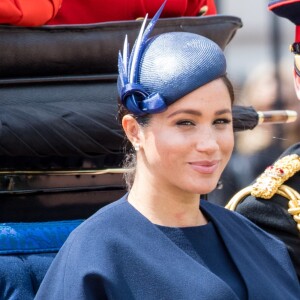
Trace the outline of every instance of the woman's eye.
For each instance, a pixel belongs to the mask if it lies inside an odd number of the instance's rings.
[[[217,125],[224,125],[232,123],[231,122],[231,120],[229,119],[218,119],[214,121],[214,124]]]
[[[177,121],[176,124],[176,125],[181,126],[194,126],[195,124],[194,122],[187,120],[179,120],[181,121]]]

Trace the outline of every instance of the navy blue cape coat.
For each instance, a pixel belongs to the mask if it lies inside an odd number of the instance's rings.
[[[73,231],[55,258],[46,275],[35,298],[43,300],[51,299],[55,300],[98,299],[129,299],[154,300],[163,299],[168,300],[223,299],[238,299],[226,283],[178,247],[159,229],[129,204],[125,196],[119,200],[101,209]],[[278,300],[287,299],[300,299],[300,288],[293,265],[283,243],[265,232],[239,214],[201,200],[201,209],[216,226],[221,235],[223,240],[247,287],[248,298],[253,300],[266,299]]]

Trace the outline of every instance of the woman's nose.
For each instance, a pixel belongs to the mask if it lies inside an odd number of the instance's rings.
[[[196,139],[196,150],[200,152],[204,152],[211,153],[216,151],[219,150],[219,145],[216,136],[211,128],[202,129],[199,133],[197,138]]]

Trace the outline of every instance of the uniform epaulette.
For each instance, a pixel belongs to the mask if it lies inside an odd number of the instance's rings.
[[[291,177],[297,172],[300,171],[300,157],[296,154],[292,154],[283,157],[277,161],[271,166],[267,167],[263,173],[257,178],[256,182],[252,185],[251,194],[252,196],[261,198],[268,199],[272,198],[282,184]]]
[[[300,195],[297,191],[292,188],[288,186],[283,184],[286,180],[293,176],[296,172],[300,171],[300,158],[297,154],[293,154],[284,157],[275,162],[272,166],[268,167],[257,179],[253,185],[248,186],[241,190],[232,197],[225,207],[230,210],[236,210],[238,204],[242,202],[245,198],[251,195],[254,197],[266,199],[270,199],[276,194],[280,195],[288,200],[288,212],[296,222],[297,228],[300,232]]]

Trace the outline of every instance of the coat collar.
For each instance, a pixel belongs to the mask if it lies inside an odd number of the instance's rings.
[[[269,286],[274,288],[274,294],[272,299],[278,299],[285,298],[294,299],[294,295],[299,294],[300,290],[298,282],[294,268],[287,254],[285,247],[278,241],[270,235],[262,230],[242,216],[236,213],[217,206],[202,199],[201,204],[201,209],[212,221],[216,226],[227,248],[229,253],[238,269],[247,286],[249,299],[264,299],[266,295],[261,293],[266,289],[266,282],[269,282]],[[278,296],[278,286],[282,286],[282,290],[284,294]],[[268,288],[268,296],[272,294],[272,288]],[[290,298],[286,295],[287,291],[291,292]],[[293,286],[290,285],[291,282],[296,284]],[[276,273],[276,276],[271,276]]]
[[[278,241],[242,216],[235,212],[230,211],[201,199],[201,209],[206,216],[214,223],[224,242],[227,249],[242,277],[248,290],[248,299],[266,299],[266,295],[270,299],[299,299],[294,296],[300,294],[300,288],[295,271],[285,248],[282,243]],[[125,216],[123,216],[131,225],[135,224],[132,235],[137,236],[141,227],[147,231],[147,235],[150,240],[156,240],[163,247],[171,247],[172,252],[180,259],[181,255],[175,248],[170,246],[168,238],[153,224],[132,206],[127,202],[127,194],[119,202],[125,204]],[[277,290],[280,285],[281,295]],[[271,276],[276,273],[276,276]]]

